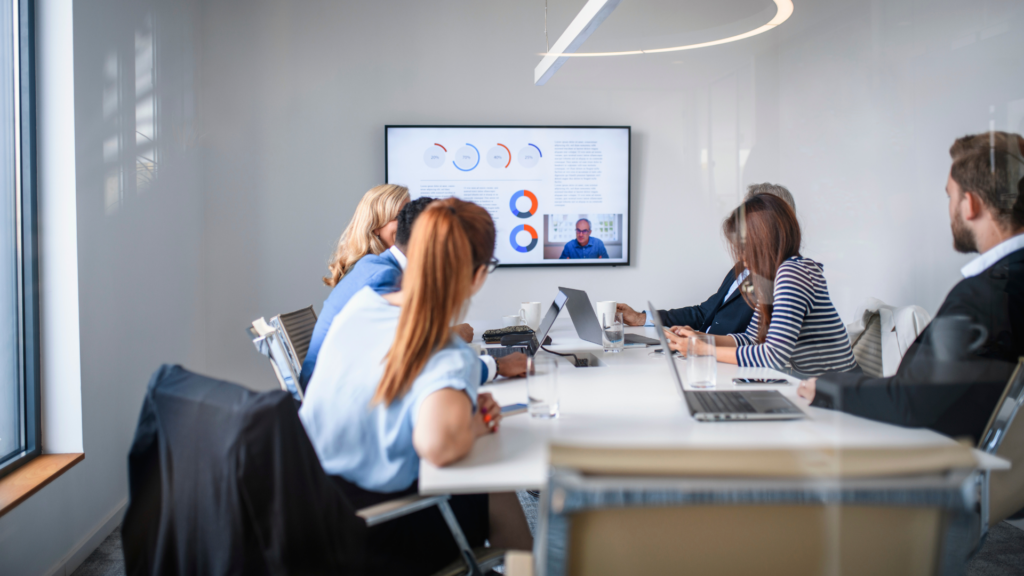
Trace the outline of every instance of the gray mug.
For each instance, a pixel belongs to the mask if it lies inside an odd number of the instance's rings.
[[[974,352],[984,344],[988,337],[988,332],[985,327],[974,322],[968,315],[951,315],[938,317],[934,319],[928,329],[930,342],[937,360],[944,361],[951,361],[962,360],[969,354]]]

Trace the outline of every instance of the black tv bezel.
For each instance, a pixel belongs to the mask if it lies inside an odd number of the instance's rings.
[[[385,151],[385,182],[389,184],[388,175],[388,129],[393,128],[454,128],[458,129],[473,128],[489,129],[493,128],[538,129],[625,129],[627,133],[627,236],[628,249],[625,262],[612,262],[604,263],[598,262],[572,263],[557,261],[550,263],[520,263],[512,264],[500,263],[499,268],[530,267],[568,267],[566,268],[601,266],[631,266],[631,255],[633,250],[631,217],[632,209],[631,189],[632,185],[632,151],[631,126],[579,125],[450,125],[386,124],[384,137]]]

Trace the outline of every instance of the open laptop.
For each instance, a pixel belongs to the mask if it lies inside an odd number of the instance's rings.
[[[544,344],[550,330],[562,309],[564,308],[568,299],[567,295],[560,291],[554,299],[538,328],[537,335],[540,338],[524,343],[510,346],[494,347],[485,347],[484,349],[487,354],[493,357],[498,358],[503,357],[516,352],[521,352],[528,355],[533,355],[540,346]]]
[[[775,390],[725,391],[698,391],[686,390],[679,372],[658,314],[651,314],[652,318],[672,374],[692,416],[699,421],[746,420],[783,420],[805,418],[805,414],[787,398]],[[649,301],[647,310],[657,310]]]
[[[568,297],[568,310],[579,337],[583,340],[599,345],[603,345],[601,325],[585,291],[559,287],[560,292]],[[658,345],[658,340],[634,334],[627,334],[623,336],[626,344]]]

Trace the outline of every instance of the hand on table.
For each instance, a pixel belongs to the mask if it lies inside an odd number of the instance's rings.
[[[810,378],[810,379],[801,381],[797,389],[797,395],[810,401],[813,401],[816,391],[816,378]]]
[[[474,331],[472,327],[466,323],[462,323],[464,324],[459,324],[452,327],[452,331],[454,332],[467,343],[472,342],[474,335]]]
[[[615,312],[622,313],[625,324],[629,326],[643,326],[646,322],[646,314],[637,312],[628,305],[623,303],[617,303]]]
[[[664,331],[669,342],[671,349],[678,352],[686,357],[688,350],[688,339],[691,335],[702,334],[688,326],[674,326]],[[698,353],[705,353],[706,344],[702,342],[698,344]]]
[[[498,431],[500,422],[502,418],[501,408],[489,393],[480,393],[477,399],[478,411],[473,415],[472,426],[473,433],[475,437],[480,437]]]
[[[495,359],[497,367],[497,375],[508,378],[512,378],[525,376],[527,365],[527,356],[519,351],[500,358]]]

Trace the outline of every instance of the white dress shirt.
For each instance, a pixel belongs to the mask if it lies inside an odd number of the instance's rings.
[[[1016,251],[1024,248],[1024,234],[1019,234],[1006,240],[980,255],[962,268],[961,272],[965,279],[979,275],[1003,258]]]

